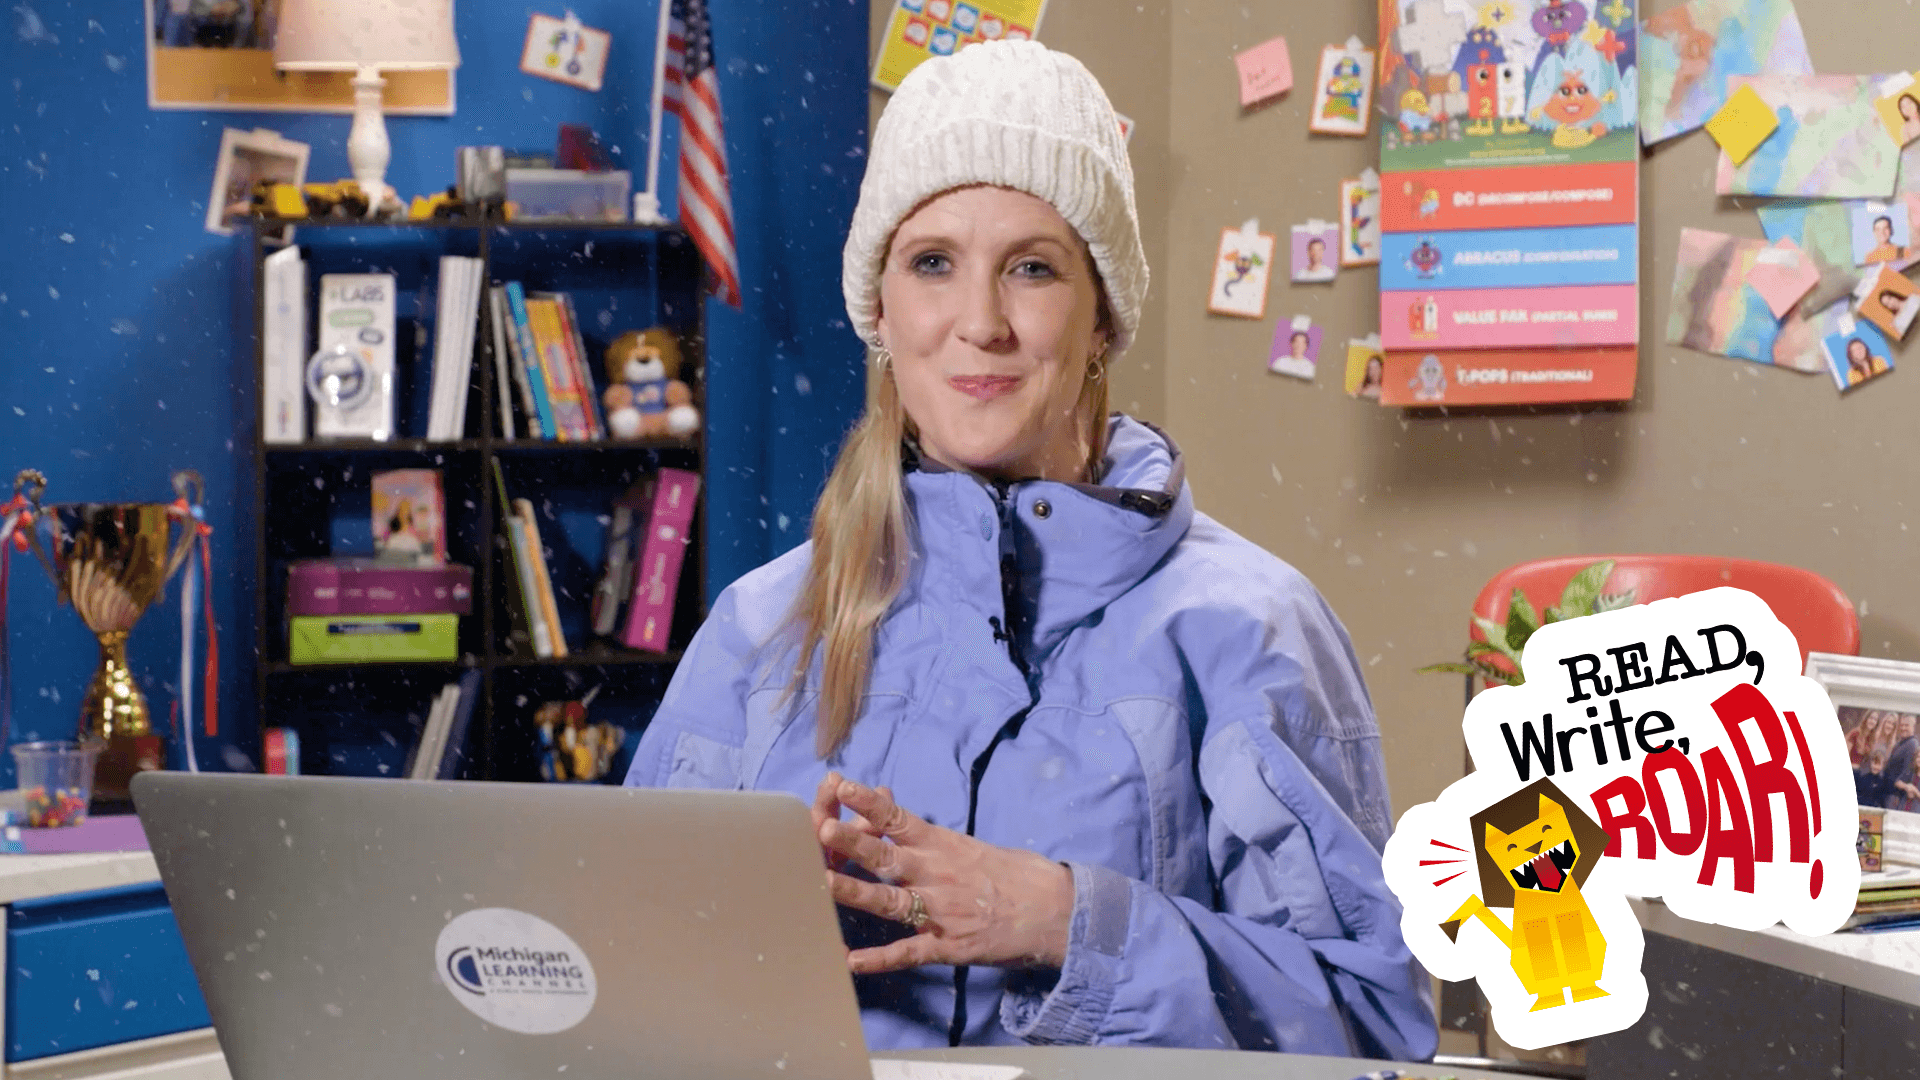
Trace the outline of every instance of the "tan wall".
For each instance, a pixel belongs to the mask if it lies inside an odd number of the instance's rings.
[[[1159,334],[1163,391],[1126,389],[1183,444],[1200,508],[1299,567],[1322,589],[1349,627],[1383,726],[1396,809],[1430,798],[1461,771],[1461,681],[1412,673],[1416,665],[1453,657],[1465,640],[1467,606],[1500,568],[1540,556],[1617,551],[1707,553],[1799,564],[1831,577],[1862,607],[1863,653],[1920,661],[1920,383],[1900,371],[1841,400],[1829,381],[1664,345],[1678,229],[1688,225],[1759,237],[1752,211],[1712,195],[1713,144],[1700,132],[1661,147],[1643,167],[1642,349],[1639,394],[1629,406],[1420,415],[1358,403],[1342,394],[1334,356],[1343,342],[1377,327],[1377,273],[1345,270],[1333,286],[1292,286],[1277,277],[1263,322],[1208,315],[1204,303],[1220,229],[1257,215],[1266,227],[1335,216],[1339,182],[1378,160],[1376,142],[1307,134],[1308,89],[1321,45],[1376,34],[1372,0],[1271,4],[1194,0],[1169,19],[1163,6],[1095,0],[1053,0],[1040,38],[1083,57],[1139,126],[1132,149],[1155,274],[1148,333]],[[1876,9],[1900,23],[1906,9],[1886,0],[1801,11],[1818,71],[1883,73],[1912,66],[1909,37],[1861,32]],[[1241,114],[1231,56],[1278,33],[1288,36],[1299,89],[1274,105]],[[1304,312],[1324,326],[1329,349],[1313,386],[1266,373],[1263,365],[1276,320]],[[1151,105],[1152,71],[1165,70],[1164,106]],[[1160,41],[1171,47],[1163,70],[1152,67]],[[1908,349],[1895,363],[1920,365],[1920,353]]]

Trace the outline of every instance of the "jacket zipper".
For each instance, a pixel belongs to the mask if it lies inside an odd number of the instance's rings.
[[[1027,681],[1032,694],[1032,676],[1026,660],[1020,653],[1014,613],[1019,610],[1019,581],[1012,539],[1013,512],[1008,487],[996,482],[992,489],[1001,525],[1001,578],[1005,623],[999,618],[989,618],[995,640],[1004,642],[1011,660]],[[966,835],[974,836],[976,827],[979,790],[984,774],[997,747],[1005,740],[1017,736],[1031,708],[1031,704],[1018,711],[1004,723],[971,766]],[[955,1004],[949,1030],[949,1046],[960,1047],[968,1020],[966,992],[969,966],[961,965],[954,968]]]

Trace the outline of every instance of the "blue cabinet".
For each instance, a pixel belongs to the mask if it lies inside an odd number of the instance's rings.
[[[157,883],[16,902],[6,908],[4,1061],[13,1063],[210,1026],[211,1020],[162,886]]]

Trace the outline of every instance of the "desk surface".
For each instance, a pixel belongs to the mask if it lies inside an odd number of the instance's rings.
[[[1816,937],[1801,936],[1777,924],[1763,931],[1748,931],[1680,918],[1661,903],[1635,899],[1631,902],[1645,930],[1738,955],[1913,1006],[1920,1006],[1920,929],[1874,933],[1844,932]]]
[[[21,900],[137,884],[159,880],[157,867],[150,851],[56,855],[0,854],[0,905]]]
[[[1169,1080],[1195,1078],[1210,1080],[1351,1080],[1387,1069],[1403,1077],[1430,1078],[1454,1077],[1460,1080],[1516,1080],[1519,1074],[1487,1072],[1454,1067],[1271,1053],[1130,1048],[1019,1047],[882,1052],[874,1056],[915,1060],[1015,1065],[1025,1068],[1032,1080]]]

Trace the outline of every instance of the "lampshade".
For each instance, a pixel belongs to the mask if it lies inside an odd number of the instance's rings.
[[[383,70],[439,70],[456,68],[460,63],[453,22],[452,0],[283,0],[273,49],[275,66],[284,70],[333,71],[368,67]]]

